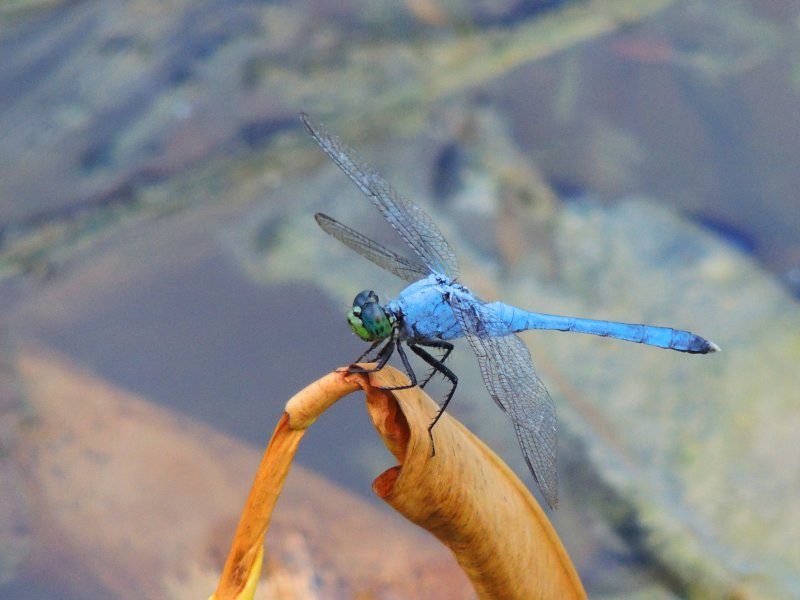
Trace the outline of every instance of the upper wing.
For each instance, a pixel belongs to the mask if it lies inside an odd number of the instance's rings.
[[[410,282],[414,282],[428,275],[427,267],[409,260],[384,247],[371,239],[322,213],[316,213],[315,218],[320,227],[327,233],[340,241],[353,250],[377,265]]]
[[[301,119],[313,137],[325,152],[374,204],[431,271],[456,279],[458,275],[458,263],[455,255],[439,229],[430,217],[416,205],[396,193],[392,187],[373,170],[365,166],[355,153],[339,139],[328,132],[325,128],[313,124],[307,114],[300,114]]]
[[[449,300],[459,324],[478,359],[483,379],[490,394],[497,404],[510,416],[525,459],[547,502],[554,509],[558,505],[558,488],[556,464],[556,421],[554,405],[544,385],[534,371],[529,351],[524,343],[514,334],[496,337],[491,335],[493,314],[491,310],[484,310],[485,305],[471,302],[453,293]]]

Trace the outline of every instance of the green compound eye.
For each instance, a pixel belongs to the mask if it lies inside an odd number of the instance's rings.
[[[360,318],[355,315],[353,309],[347,313],[347,319],[350,326],[354,333],[362,339],[366,341],[373,341],[373,340],[370,334],[364,326]]]
[[[374,341],[386,338],[391,334],[392,326],[392,321],[380,304],[377,294],[371,290],[364,290],[355,297],[352,308],[347,315],[348,323],[355,334],[365,341]]]
[[[354,309],[358,308],[360,310],[366,304],[369,302],[379,303],[379,299],[377,295],[374,291],[370,290],[363,290],[355,297],[352,304]],[[359,310],[355,312],[358,314]]]
[[[363,306],[362,310],[361,319],[364,327],[370,334],[372,340],[387,338],[391,334],[392,325],[383,308],[375,302],[369,302]]]

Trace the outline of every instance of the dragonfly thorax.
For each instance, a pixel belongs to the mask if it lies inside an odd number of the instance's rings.
[[[394,317],[381,306],[377,294],[371,290],[364,290],[355,297],[352,308],[347,314],[347,320],[354,333],[364,340],[370,342],[387,338],[391,333],[395,321]]]

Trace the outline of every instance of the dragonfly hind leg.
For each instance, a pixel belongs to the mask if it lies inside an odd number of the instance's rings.
[[[408,347],[433,369],[419,387],[424,387],[436,373],[441,373],[452,385],[444,400],[428,428],[429,437],[431,442],[431,456],[435,456],[435,446],[432,434],[432,430],[446,409],[455,392],[458,382],[457,376],[444,363],[454,348],[452,343],[441,341],[432,341],[419,344],[408,342]],[[352,364],[348,367],[350,373],[371,373],[379,371],[384,368],[396,349],[410,380],[409,384],[398,386],[379,386],[378,389],[390,391],[408,389],[418,385],[418,381],[415,373],[402,346],[402,341],[395,335],[381,348],[376,356],[376,366],[368,369]],[[421,346],[441,349],[445,351],[441,358],[435,357]],[[377,341],[355,362],[359,362],[378,345]]]
[[[439,372],[452,384],[451,388],[440,407],[437,413],[428,428],[429,437],[431,442],[432,451],[431,455],[435,456],[435,447],[432,435],[432,430],[446,409],[456,390],[458,383],[458,377],[444,364],[444,360],[448,357],[454,346],[446,342],[437,342],[435,343],[424,343],[425,346],[440,348],[445,348],[446,351],[442,359],[438,359],[418,345],[413,343],[408,344],[409,348],[413,351],[429,365],[433,368],[434,372]],[[430,375],[426,380],[425,383],[430,379]]]
[[[441,341],[431,341],[424,344],[427,347],[437,348],[446,350],[445,351],[442,356],[437,359],[439,364],[443,365],[455,347],[452,343]],[[442,373],[442,370],[436,366],[431,366],[431,371],[425,378],[420,385],[420,388],[424,388],[436,373]]]

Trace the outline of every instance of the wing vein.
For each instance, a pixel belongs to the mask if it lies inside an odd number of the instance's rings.
[[[307,115],[301,113],[301,119],[312,136],[322,149],[371,201],[382,213],[387,220],[426,265],[430,272],[440,273],[454,279],[458,277],[458,260],[443,235],[430,216],[417,206],[400,195],[376,172],[367,166],[363,160],[337,137],[329,133],[324,127],[314,124]]]
[[[521,449],[529,468],[549,505],[555,509],[558,501],[558,488],[556,464],[556,421],[554,405],[544,385],[535,372],[527,346],[514,334],[499,336],[492,335],[493,325],[499,319],[487,305],[464,300],[457,294],[451,294],[449,301],[464,335],[478,359],[480,370],[489,394],[501,409],[511,418]]]

